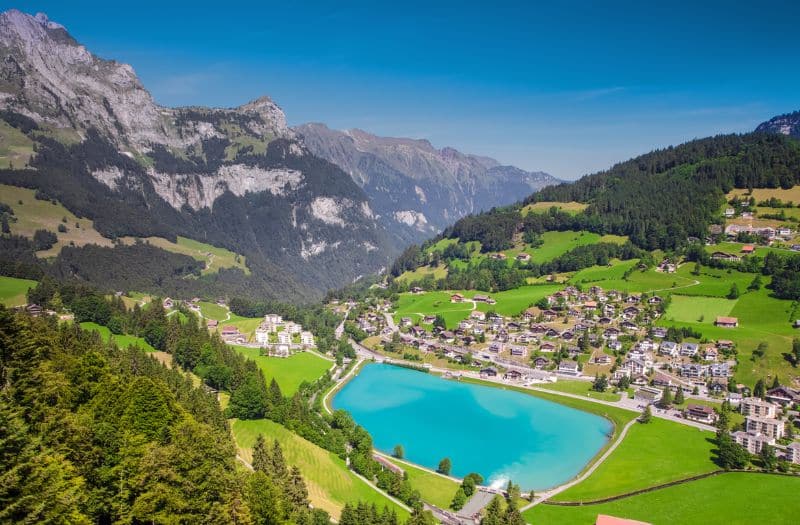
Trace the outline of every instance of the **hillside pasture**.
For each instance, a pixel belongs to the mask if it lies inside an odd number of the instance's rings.
[[[726,316],[730,315],[738,300],[715,297],[672,295],[671,301],[664,316],[665,320],[669,322],[684,322],[704,324],[709,324],[713,325],[717,316]]]
[[[160,237],[152,237],[142,238],[141,241],[171,252],[190,256],[196,260],[207,263],[202,271],[202,276],[218,272],[220,268],[237,268],[249,275],[251,271],[247,268],[245,257],[229,250],[184,237],[178,236],[176,243]],[[127,244],[135,243],[137,239],[133,237],[123,237],[122,241]]]
[[[521,214],[524,216],[530,213],[545,213],[554,207],[564,212],[572,214],[576,214],[581,212],[587,208],[588,204],[573,201],[567,202],[545,201],[525,205],[521,210]]]
[[[10,125],[4,121],[0,121],[0,168],[7,169],[19,169],[24,168],[33,155],[33,141],[27,136],[19,130]]]
[[[252,448],[259,434],[263,435],[270,445],[275,439],[280,443],[287,464],[297,466],[300,470],[307,485],[310,501],[316,507],[324,509],[335,518],[339,518],[341,509],[345,503],[355,503],[361,501],[374,504],[381,508],[387,506],[396,511],[400,519],[406,519],[408,513],[373,489],[365,482],[354,475],[346,466],[343,460],[334,454],[306,440],[277,423],[264,419],[259,420],[232,420],[232,431],[241,457],[248,462],[252,461]]]
[[[125,348],[132,345],[137,346],[147,352],[156,352],[155,348],[142,338],[136,336],[124,334],[112,334],[108,328],[93,322],[84,322],[80,323],[81,329],[97,332],[105,342],[113,341],[118,347]]]
[[[47,200],[36,200],[34,190],[7,185],[0,183],[0,202],[7,204],[13,209],[16,221],[10,221],[10,227],[12,234],[33,238],[35,231],[41,229],[49,231],[57,235],[57,241],[50,249],[37,252],[37,256],[45,258],[54,257],[58,255],[62,247],[70,245],[81,246],[88,244],[96,244],[102,246],[112,246],[111,240],[104,237],[94,229],[93,221],[85,218],[79,218],[69,211],[60,203]],[[64,233],[58,232],[58,227],[62,224],[68,230]]]

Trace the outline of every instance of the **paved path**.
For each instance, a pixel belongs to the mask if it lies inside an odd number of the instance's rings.
[[[623,440],[631,426],[638,424],[637,419],[633,419],[625,425],[616,440],[603,454],[600,458],[596,461],[582,474],[569,482],[535,495],[534,500],[521,508],[521,512],[529,509],[587,479],[616,449]]]
[[[477,490],[467,502],[462,509],[457,512],[457,516],[463,519],[473,519],[478,516],[481,510],[485,507],[495,498],[497,494],[481,490]]]

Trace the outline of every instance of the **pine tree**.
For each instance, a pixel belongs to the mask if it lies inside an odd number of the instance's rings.
[[[252,466],[255,471],[260,472],[271,472],[271,458],[263,435],[259,434],[254,445],[252,455]]]
[[[647,405],[646,405],[640,417],[639,418],[639,422],[643,424],[645,424],[649,423],[652,419],[652,412],[649,404]]]
[[[765,383],[763,379],[759,379],[756,383],[753,390],[753,396],[755,397],[764,398],[766,394],[766,390]]]
[[[456,492],[451,503],[451,509],[458,511],[463,507],[467,500],[467,496],[463,488],[459,487]]]
[[[504,525],[505,521],[503,511],[501,499],[499,496],[496,496],[485,509],[485,515],[480,525]]]
[[[271,466],[270,470],[276,481],[281,482],[287,479],[288,473],[286,463],[279,442],[275,438],[273,445],[270,458],[270,462]]]
[[[291,504],[296,508],[307,508],[309,504],[308,497],[308,492],[300,471],[297,466],[292,466],[288,479],[286,488],[287,496]]]
[[[777,463],[777,458],[774,447],[773,447],[766,443],[764,443],[761,451],[759,455],[762,465],[765,470],[772,471],[776,469]]]
[[[659,403],[661,407],[667,408],[671,406],[673,402],[672,393],[670,387],[666,386],[664,389],[662,397]]]
[[[683,390],[683,388],[679,386],[676,393],[674,401],[676,405],[681,405],[685,402],[685,398]]]

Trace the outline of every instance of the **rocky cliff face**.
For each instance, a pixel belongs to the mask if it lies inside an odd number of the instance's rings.
[[[283,272],[278,280],[302,290],[304,296],[346,283],[358,276],[380,270],[394,252],[373,213],[367,196],[340,168],[311,154],[288,126],[282,110],[266,96],[235,108],[168,108],[157,105],[129,65],[97,57],[73,39],[64,28],[41,14],[32,16],[13,10],[0,14],[0,117],[19,125],[26,117],[35,123],[22,126],[37,150],[29,164],[40,176],[30,177],[31,169],[0,171],[0,180],[34,187],[57,197],[74,210],[93,219],[103,233],[110,235],[183,235],[234,249],[267,273]]]
[[[515,202],[543,187],[560,181],[543,172],[528,172],[512,166],[503,166],[494,159],[462,153],[452,148],[435,149],[427,140],[379,137],[360,130],[338,131],[330,129],[323,124],[311,123],[294,128],[311,152],[341,167],[368,195],[381,222],[400,244],[406,244],[428,238],[464,215]]]
[[[765,132],[778,133],[800,139],[800,111],[795,111],[795,112],[777,116],[757,126],[756,131],[759,132]]]

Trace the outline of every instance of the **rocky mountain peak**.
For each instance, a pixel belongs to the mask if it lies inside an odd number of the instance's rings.
[[[777,133],[790,136],[797,138],[800,138],[800,111],[797,111],[777,116],[759,125],[756,129],[757,132]]]

